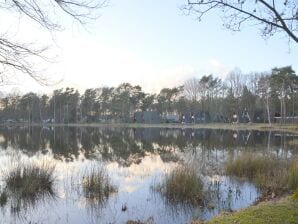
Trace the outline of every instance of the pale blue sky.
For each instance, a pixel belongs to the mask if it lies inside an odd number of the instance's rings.
[[[85,88],[116,85],[126,81],[141,85],[148,91],[158,91],[163,87],[169,87],[182,84],[184,80],[192,76],[200,76],[212,73],[223,78],[231,70],[236,67],[240,68],[243,72],[258,71],[267,71],[274,67],[290,65],[298,72],[298,45],[294,43],[289,45],[286,38],[281,34],[264,41],[260,34],[259,27],[247,27],[240,32],[234,33],[223,28],[221,19],[214,13],[204,17],[200,23],[193,16],[185,16],[180,8],[187,0],[110,0],[110,5],[102,10],[102,17],[87,26],[86,30],[75,25],[71,28],[55,37],[59,52],[59,63],[53,65],[55,71],[61,75],[65,81],[59,86],[72,86],[83,89]],[[29,83],[37,89],[42,89],[35,84]],[[38,30],[34,35],[38,35]]]
[[[240,32],[234,33],[223,28],[221,19],[214,13],[207,16],[200,22],[196,21],[194,16],[185,16],[179,8],[187,1],[183,0],[165,0],[159,1],[145,0],[141,1],[135,0],[114,0],[111,7],[104,10],[102,19],[98,24],[96,33],[98,37],[115,46],[123,47],[140,55],[145,59],[161,65],[166,64],[172,65],[187,62],[195,66],[205,60],[214,58],[231,67],[237,66],[246,71],[257,70],[265,70],[269,69],[273,66],[281,66],[291,64],[298,69],[298,51],[297,44],[292,43],[290,54],[288,42],[282,35],[276,36],[266,41],[261,36],[258,27],[249,27]]]

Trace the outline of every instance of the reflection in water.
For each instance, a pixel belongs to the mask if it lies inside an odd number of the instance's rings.
[[[124,223],[128,220],[153,220],[157,223],[186,223],[193,218],[208,219],[222,211],[229,211],[245,207],[254,202],[259,193],[251,183],[240,181],[224,175],[223,165],[231,158],[235,158],[244,151],[248,151],[260,154],[274,154],[279,158],[288,158],[297,153],[297,136],[284,133],[249,131],[202,130],[186,129],[132,128],[99,128],[57,127],[47,128],[35,127],[30,129],[22,128],[8,129],[4,128],[0,129],[0,171],[7,172],[10,168],[11,161],[19,160],[26,161],[36,161],[47,160],[56,164],[55,176],[57,180],[57,196],[55,200],[45,197],[34,201],[34,206],[14,205],[12,196],[9,202],[0,209],[1,216],[6,223]],[[194,165],[200,170],[199,174],[203,179],[206,196],[204,206],[187,206],[182,203],[168,203],[159,195],[153,192],[152,188],[165,174],[171,172],[179,163],[189,163]],[[91,203],[84,197],[81,180],[84,172],[90,166],[104,166],[112,180],[118,187],[118,193],[112,195],[103,204]],[[0,172],[0,189],[4,188],[3,172]],[[17,214],[10,208],[17,207]]]

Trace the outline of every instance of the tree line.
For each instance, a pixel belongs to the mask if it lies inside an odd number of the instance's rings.
[[[272,122],[273,117],[281,117],[281,121],[288,117],[298,116],[298,77],[291,66],[273,68],[270,72],[259,72],[244,74],[238,68],[231,71],[224,80],[212,75],[205,75],[200,78],[191,78],[185,81],[183,85],[170,88],[162,88],[158,94],[145,93],[140,86],[127,83],[123,83],[116,87],[103,87],[86,89],[82,95],[78,90],[71,88],[60,89],[54,90],[52,94],[39,95],[31,91],[23,95],[11,93],[0,99],[1,106],[0,115],[2,122],[10,120],[22,122],[37,123],[49,122],[54,123],[71,123],[107,121],[124,122],[132,122],[134,113],[138,111],[156,111],[161,115],[174,114],[178,115],[189,114],[206,117],[204,122],[228,122],[235,121],[235,114],[237,122]]]

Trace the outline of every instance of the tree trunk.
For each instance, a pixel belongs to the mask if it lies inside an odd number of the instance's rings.
[[[267,95],[266,100],[266,106],[267,112],[268,122],[270,125],[271,127],[271,122],[270,111],[269,102],[269,98]]]

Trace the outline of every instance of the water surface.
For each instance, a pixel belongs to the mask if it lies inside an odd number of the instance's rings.
[[[217,130],[142,128],[96,128],[62,127],[43,128],[35,127],[33,128],[0,128],[0,185],[4,188],[3,176],[8,172],[15,163],[29,161],[40,163],[45,161],[55,165],[55,196],[41,198],[30,203],[21,203],[13,198],[9,198],[7,203],[0,208],[0,217],[1,223],[109,223],[124,223],[129,220],[147,220],[157,223],[187,223],[193,219],[209,219],[220,212],[236,210],[253,204],[259,195],[258,189],[251,182],[224,175],[224,165],[229,159],[234,158],[246,151],[261,154],[273,154],[281,159],[288,158],[298,153],[298,137],[292,134],[273,132]],[[163,179],[165,175],[180,164],[191,164],[196,167],[198,174],[204,183],[204,189],[207,198],[206,202],[200,205],[195,205],[169,201],[154,189]],[[85,170],[93,166],[102,166],[107,170],[112,181],[118,188],[118,192],[112,195],[106,200],[102,202],[88,200],[83,195],[81,181]],[[125,211],[121,211],[124,206],[128,207]]]

